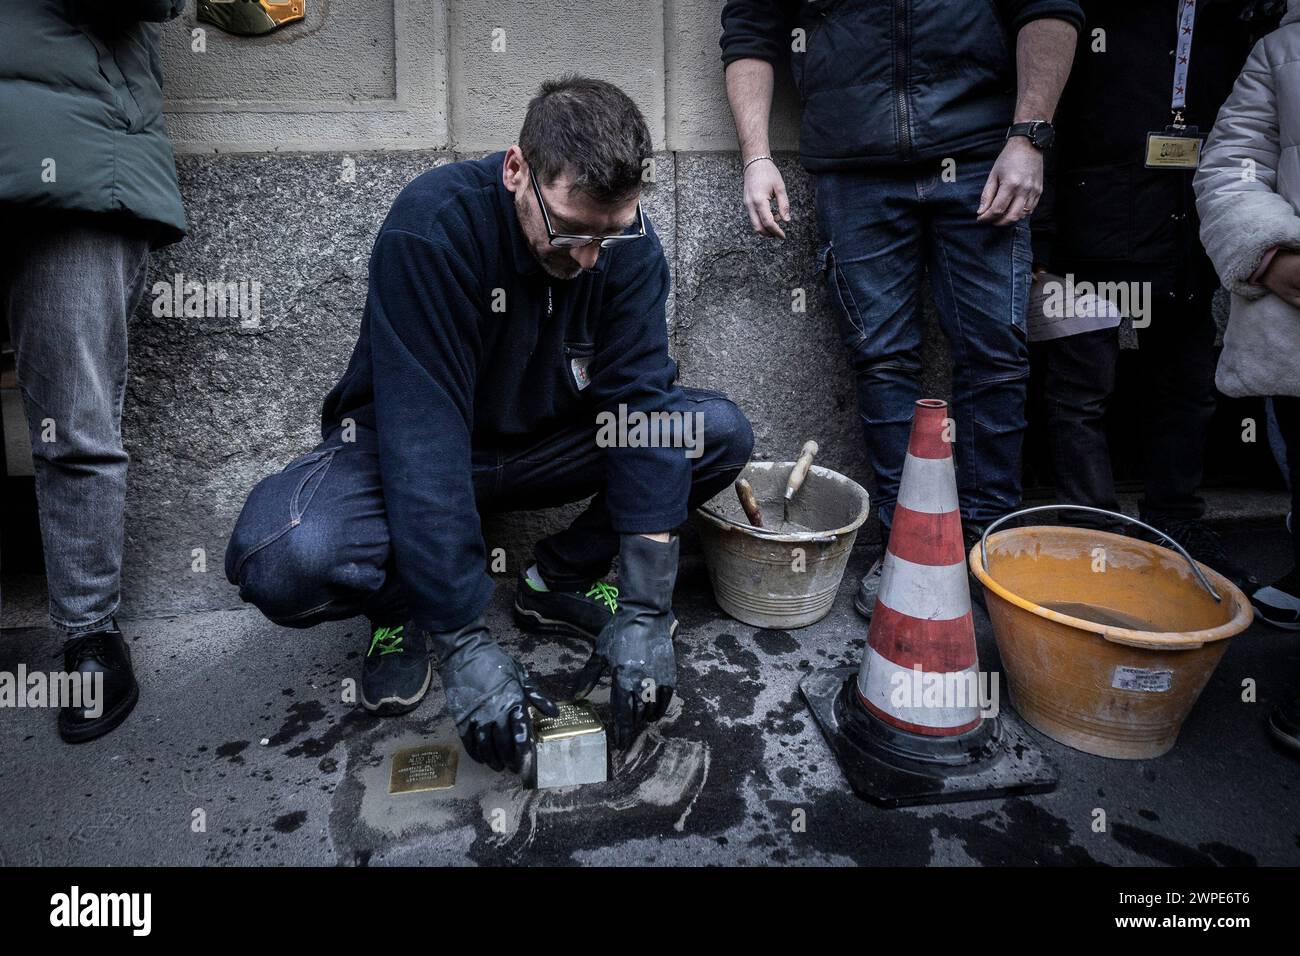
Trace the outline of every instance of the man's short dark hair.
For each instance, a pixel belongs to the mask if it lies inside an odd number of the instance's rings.
[[[525,158],[541,185],[549,185],[567,171],[573,176],[573,186],[601,203],[621,203],[640,191],[644,159],[652,154],[651,137],[644,118],[634,101],[611,82],[571,75],[542,83],[537,95],[530,101],[518,142]]]

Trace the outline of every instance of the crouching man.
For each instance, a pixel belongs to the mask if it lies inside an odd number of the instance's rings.
[[[372,626],[361,678],[362,706],[377,714],[407,713],[425,696],[436,660],[451,713],[468,754],[496,769],[520,769],[531,738],[528,704],[552,714],[556,707],[490,635],[483,614],[492,592],[479,513],[542,508],[595,496],[571,526],[537,544],[534,564],[519,573],[514,615],[521,626],[594,640],[596,650],[578,678],[574,693],[586,693],[609,671],[614,745],[627,746],[647,723],[662,717],[676,686],[671,606],[679,543],[673,531],[694,507],[731,483],[750,456],[754,436],[744,415],[720,393],[677,387],[664,315],[670,275],[659,241],[639,202],[644,160],[653,148],[643,116],[624,92],[602,81],[573,77],[546,83],[529,105],[517,146],[479,160],[458,162],[423,173],[398,196],[373,246],[365,316],[348,369],[324,401],[321,445],[252,489],[225,556],[227,576],[270,620],[293,628],[365,614]],[[691,441],[651,441],[647,428],[610,440],[609,421],[691,421],[669,431]],[[601,581],[619,556],[619,588]]]

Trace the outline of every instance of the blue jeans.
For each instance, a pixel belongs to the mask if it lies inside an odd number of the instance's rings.
[[[0,312],[6,319],[16,355],[16,370],[31,437],[51,621],[67,634],[84,632],[107,625],[119,604],[128,456],[122,444],[121,417],[127,371],[127,321],[142,293],[147,273],[149,241],[142,228],[97,216],[47,213],[6,222],[9,234],[0,244]]]
[[[298,628],[363,615],[380,624],[402,624],[407,614],[393,560],[383,498],[376,434],[358,427],[355,442],[341,442],[338,432],[253,488],[239,518],[226,551],[224,570],[244,600],[257,606],[271,621]],[[506,453],[490,448],[471,448],[473,482],[480,513],[541,509],[595,496],[570,527],[540,541],[534,550],[541,575],[554,589],[582,589],[608,572],[620,545],[604,503],[605,451],[597,446],[595,425],[569,427],[537,438],[530,447]],[[718,392],[684,388],[681,411],[703,415],[702,455],[693,461],[689,506],[695,508],[731,484],[749,459],[754,437],[748,421],[735,405]],[[472,621],[483,608],[465,606],[465,595],[446,594],[449,615]],[[480,529],[449,526],[431,520],[428,533],[445,537],[480,533]],[[429,449],[411,449],[413,455],[430,455]]]
[[[944,182],[940,166],[824,174],[817,176],[816,201],[826,280],[856,377],[857,395],[865,440],[875,474],[877,507],[884,527],[890,526],[907,447],[915,400],[921,398],[922,276],[928,273],[940,325],[949,342],[953,361],[952,415],[956,430],[955,459],[962,518],[983,525],[1020,504],[1020,466],[1029,370],[1025,318],[1033,266],[1028,222],[998,228],[975,221],[979,198],[992,166],[992,160],[958,160],[955,181]]]

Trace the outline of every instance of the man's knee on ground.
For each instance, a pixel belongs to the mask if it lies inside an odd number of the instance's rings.
[[[230,553],[235,555],[233,562],[227,562],[227,576],[239,589],[239,598],[256,607],[272,621],[287,627],[306,626],[317,622],[311,616],[325,608],[347,589],[346,580],[352,571],[360,572],[361,568],[346,568],[338,561],[341,550],[318,523],[303,522],[249,553],[239,554],[237,540],[231,538]]]
[[[715,463],[735,464],[739,468],[749,461],[754,443],[753,429],[748,419],[738,406],[728,399],[722,398],[705,402],[700,410],[703,415],[703,455]]]
[[[342,567],[339,558],[342,550],[321,522],[307,521],[288,526],[281,531],[260,529],[241,516],[227,549],[226,570],[228,579],[238,587],[241,600],[254,605],[270,620],[291,627],[331,603],[346,586],[346,578],[354,571],[360,574],[363,569]]]
[[[263,480],[254,487],[247,498],[229,538],[225,552],[224,568],[227,579],[233,585],[240,586],[244,565],[257,549],[286,526],[287,522],[277,522],[273,527],[265,521],[267,509],[261,506],[260,497],[264,492],[267,481]]]

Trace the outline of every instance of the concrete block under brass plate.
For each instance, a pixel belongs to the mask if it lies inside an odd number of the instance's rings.
[[[534,740],[534,757],[527,785],[537,789],[543,789],[603,782],[608,779],[608,754],[605,729],[593,705],[587,700],[559,703],[560,714],[552,719],[532,709]]]

